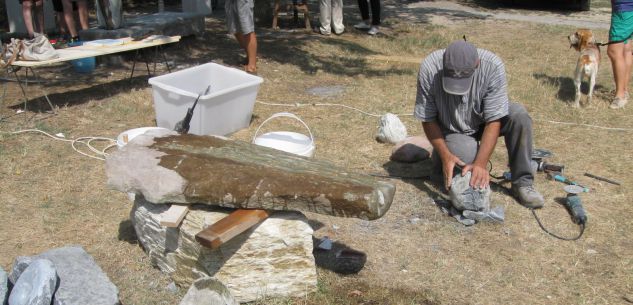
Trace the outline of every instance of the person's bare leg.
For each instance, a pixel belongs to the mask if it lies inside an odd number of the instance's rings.
[[[256,39],[255,32],[252,32],[247,34],[236,33],[234,34],[241,48],[242,48],[246,51],[247,59],[247,63],[244,68],[246,72],[255,73],[257,69],[256,65],[257,59],[257,43]]]
[[[71,36],[71,39],[77,37],[77,32],[74,21],[73,10],[72,2],[69,0],[62,0],[64,19],[69,32]]]
[[[624,85],[624,90],[625,94],[629,92],[629,86],[631,75],[632,68],[633,64],[633,44],[630,39],[624,46],[624,60],[626,68],[624,75],[625,75]]]
[[[22,4],[22,12],[24,21],[29,37],[33,37],[34,35],[34,27],[32,15],[32,10],[33,4],[34,3],[29,0],[25,0]]]
[[[614,77],[616,88],[615,97],[620,98],[625,98],[625,90],[627,87],[627,83],[628,78],[626,74],[628,69],[627,68],[626,58],[624,54],[625,50],[625,45],[622,43],[617,43],[613,44],[610,44],[607,49],[607,54],[611,60]]]
[[[86,0],[76,1],[77,5],[77,9],[79,17],[79,19],[82,30],[85,30],[89,28],[88,15],[88,11],[87,2]]]
[[[35,10],[34,10],[37,22],[37,27],[36,31],[43,34],[45,33],[44,12],[44,10],[43,1],[41,0],[35,2]]]
[[[257,59],[257,42],[255,32],[253,32],[243,35],[243,38],[247,55],[248,63],[245,67],[245,71],[251,73],[256,73],[257,69],[256,65]]]

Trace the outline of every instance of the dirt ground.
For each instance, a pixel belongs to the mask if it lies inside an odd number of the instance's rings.
[[[493,204],[504,207],[507,218],[503,224],[480,223],[468,228],[442,213],[432,200],[438,197],[437,187],[421,180],[391,180],[398,187],[391,209],[384,217],[374,222],[308,214],[317,238],[328,235],[340,247],[348,247],[368,253],[368,262],[358,275],[343,276],[330,271],[327,262],[318,257],[319,290],[303,299],[261,299],[257,304],[621,304],[633,303],[633,243],[630,239],[633,156],[633,127],[631,106],[619,111],[607,108],[614,90],[609,61],[605,51],[593,102],[578,109],[569,106],[574,94],[572,75],[577,56],[565,39],[577,26],[590,27],[606,41],[610,10],[607,1],[595,1],[591,12],[572,12],[558,8],[502,6],[494,2],[472,1],[385,1],[385,24],[376,38],[351,28],[358,20],[356,2],[345,0],[345,35],[324,37],[291,27],[285,19],[279,32],[259,25],[259,76],[264,77],[250,127],[230,136],[248,142],[258,126],[273,113],[287,110],[300,116],[310,127],[316,139],[316,157],[359,172],[412,176],[428,174],[429,162],[400,164],[388,161],[392,146],[374,141],[379,117],[336,106],[315,105],[339,103],[377,115],[397,113],[411,135],[421,134],[420,124],[412,117],[418,62],[428,53],[466,35],[474,44],[498,53],[506,65],[510,98],[525,105],[534,119],[535,145],[554,152],[551,162],[566,165],[565,175],[592,189],[581,197],[589,218],[584,236],[576,242],[561,241],[542,232],[531,213],[506,194],[507,183],[493,189]],[[122,304],[177,304],[188,288],[168,289],[170,279],[152,266],[139,244],[129,221],[130,204],[125,194],[106,189],[103,162],[76,154],[68,144],[35,133],[12,134],[8,132],[33,128],[72,138],[83,136],[115,137],[124,129],[155,125],[152,97],[143,66],[128,80],[131,55],[124,55],[122,64],[116,59],[101,59],[94,74],[76,74],[68,64],[41,70],[40,77],[53,81],[44,85],[58,113],[47,113],[48,105],[42,101],[38,84],[31,82],[26,112],[18,113],[24,106],[18,84],[8,81],[0,112],[0,267],[10,270],[14,257],[33,254],[70,244],[82,244],[118,287]],[[221,11],[207,18],[207,31],[203,38],[187,38],[164,52],[177,70],[211,61],[238,67],[243,59],[236,43],[225,32]],[[561,183],[550,181],[540,172],[535,183],[546,199],[546,206],[537,212],[548,229],[569,237],[579,232],[559,202],[565,195]],[[505,147],[501,139],[492,157],[492,174],[499,175],[506,169]],[[584,177],[585,171],[620,181],[621,187]],[[290,122],[271,123],[270,130],[301,127]],[[315,88],[336,88],[337,93],[327,96],[313,94]],[[158,73],[167,73],[161,64]]]

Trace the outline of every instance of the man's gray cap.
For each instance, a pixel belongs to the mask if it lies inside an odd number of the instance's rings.
[[[472,83],[473,75],[478,64],[479,59],[476,47],[467,41],[459,40],[450,44],[445,50],[443,57],[443,74],[442,81],[444,91],[450,94],[459,95],[463,95],[469,92]]]

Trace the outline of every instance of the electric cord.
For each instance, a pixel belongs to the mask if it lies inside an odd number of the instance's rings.
[[[24,130],[20,130],[12,132],[7,132],[10,134],[18,134],[30,132],[34,132],[43,134],[58,141],[69,142],[71,143],[71,147],[78,153],[85,156],[95,159],[105,161],[105,159],[108,155],[107,150],[117,145],[115,140],[110,138],[102,137],[95,137],[89,136],[81,137],[74,139],[68,139],[50,134],[44,131],[37,129],[28,129]],[[94,147],[91,143],[95,141],[104,141],[111,142],[106,147],[100,150]],[[93,154],[86,153],[80,150],[77,144],[81,144],[86,146]]]
[[[573,241],[577,240],[581,238],[584,232],[585,228],[585,224],[583,223],[579,224],[580,230],[579,234],[577,236],[569,238],[570,237],[564,237],[553,233],[546,228],[545,227],[540,220],[540,219],[537,215],[534,209],[530,209],[532,213],[538,224],[543,231],[556,238],[559,239],[567,241]]]

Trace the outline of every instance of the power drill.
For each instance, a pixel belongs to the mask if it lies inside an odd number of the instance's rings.
[[[563,189],[567,192],[567,196],[564,202],[565,207],[567,208],[571,215],[574,222],[579,225],[583,225],[587,222],[587,217],[585,212],[582,206],[580,196],[577,194],[584,192],[583,187],[576,185],[568,185]]]

